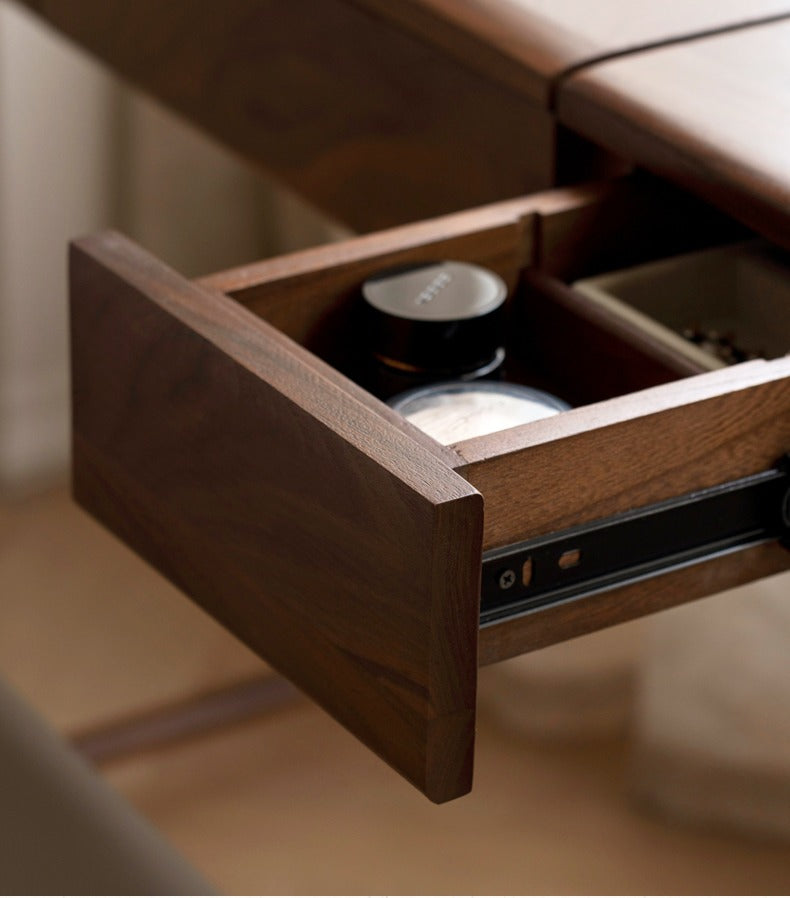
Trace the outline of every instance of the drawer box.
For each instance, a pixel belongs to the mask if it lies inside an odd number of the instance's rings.
[[[790,447],[790,358],[705,373],[643,332],[602,313],[564,285],[566,281],[737,236],[732,223],[666,186],[636,180],[540,194],[252,265],[189,282],[116,233],[90,237],[72,246],[71,269],[75,495],[78,501],[435,801],[454,799],[471,788],[477,666],[784,570],[790,555],[775,538],[660,574],[480,624],[482,554],[769,470]],[[350,325],[356,290],[365,276],[391,264],[437,258],[469,260],[499,271],[512,289],[509,355],[514,376],[564,395],[579,407],[553,418],[442,448],[352,381],[359,333]]]

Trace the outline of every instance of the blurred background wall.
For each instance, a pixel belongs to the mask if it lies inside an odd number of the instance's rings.
[[[99,65],[19,8],[0,3],[0,491],[28,491],[64,475],[68,456],[67,300],[65,288],[66,248],[69,239],[105,227],[119,228],[186,275],[198,275],[311,244],[325,243],[343,231],[271,183],[263,175],[157,105],[124,86]]]

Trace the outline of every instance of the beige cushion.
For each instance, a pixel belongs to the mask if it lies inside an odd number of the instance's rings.
[[[49,894],[212,894],[210,887],[164,840],[23,702],[0,681],[0,893]]]

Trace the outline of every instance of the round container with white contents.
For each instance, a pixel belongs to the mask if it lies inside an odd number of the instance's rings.
[[[439,383],[402,393],[389,400],[389,404],[413,424],[440,443],[448,445],[555,415],[570,408],[564,401],[546,392],[515,384],[489,381]]]

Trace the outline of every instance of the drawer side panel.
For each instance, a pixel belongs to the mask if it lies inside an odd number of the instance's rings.
[[[668,500],[771,469],[790,450],[790,357],[770,362],[756,361],[712,372],[564,413],[557,417],[455,446],[468,463],[463,472],[486,498],[485,548],[504,546]],[[546,606],[481,629],[481,664],[489,663],[756,580],[790,568],[790,552],[775,541],[717,557],[622,586]]]

